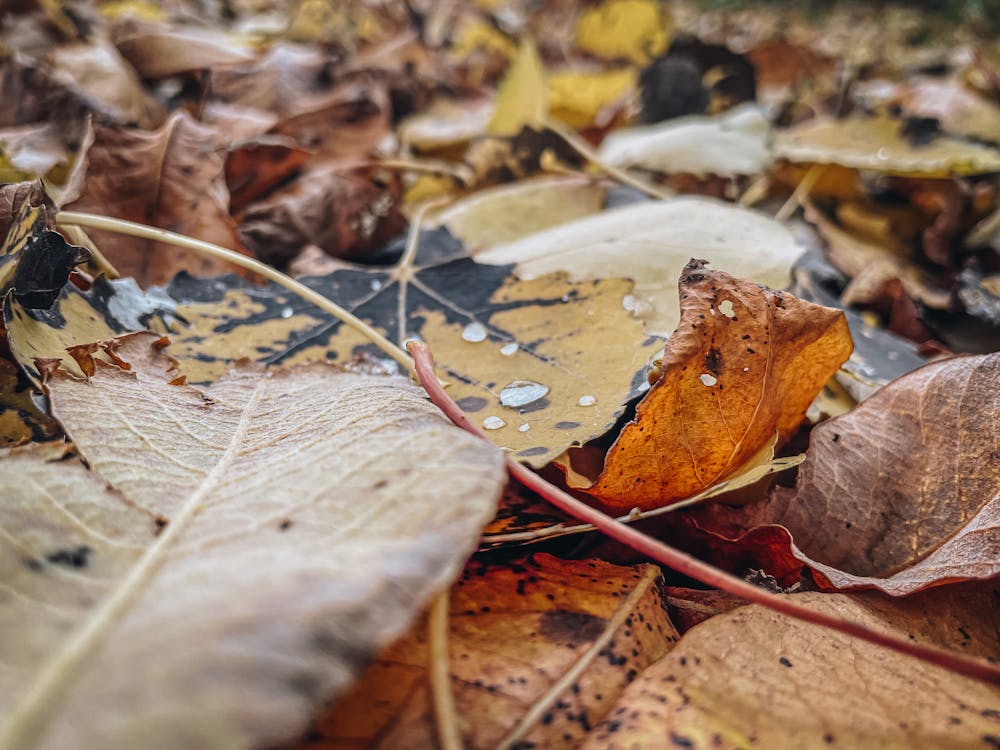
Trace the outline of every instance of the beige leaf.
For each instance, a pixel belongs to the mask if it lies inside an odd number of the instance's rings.
[[[687,632],[673,650],[626,689],[617,706],[587,739],[586,750],[675,747],[828,749],[833,748],[990,748],[1000,743],[1000,689],[962,677],[935,666],[751,605],[714,617]],[[994,584],[946,587],[893,602],[877,595],[803,594],[794,598],[813,609],[841,616],[871,628],[993,659],[1000,655],[1000,624],[996,600],[1000,591]]]
[[[0,462],[0,486],[4,486],[0,617],[5,635],[0,642],[0,746],[24,748],[229,748],[266,746],[296,734],[320,703],[343,690],[373,653],[401,633],[429,596],[452,581],[492,512],[504,478],[500,451],[455,429],[406,380],[347,374],[325,365],[270,372],[244,366],[205,391],[166,383],[162,373],[171,363],[150,348],[151,336],[142,334],[124,339],[116,354],[132,363],[133,372],[90,361],[98,373],[88,382],[59,373],[48,383],[54,410],[93,471],[71,462],[50,463],[36,452],[12,454]]]
[[[496,107],[486,129],[489,135],[506,137],[518,135],[524,127],[541,128],[548,117],[547,92],[544,69],[536,48],[533,42],[526,38],[522,43],[505,78],[501,83],[497,96]]]
[[[647,333],[667,337],[677,326],[680,316],[676,289],[681,270],[692,257],[704,258],[735,276],[779,289],[788,286],[791,266],[802,251],[786,228],[763,214],[711,199],[685,197],[663,202],[646,202],[611,210],[526,237],[518,241],[486,250],[475,255],[477,262],[495,265],[516,263],[519,277],[530,280],[555,271],[566,271],[572,280],[628,277],[635,281],[635,288],[622,304],[644,322]]]

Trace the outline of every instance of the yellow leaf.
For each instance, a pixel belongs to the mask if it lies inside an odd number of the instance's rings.
[[[618,68],[613,70],[587,72],[571,71],[552,74],[548,79],[547,85],[549,106],[553,116],[575,128],[582,128],[594,125],[602,111],[624,101],[625,97],[636,88],[636,71],[631,68]]]
[[[660,3],[655,0],[608,0],[603,3],[582,13],[576,26],[576,44],[579,49],[604,59],[627,59],[638,64],[644,64],[665,52],[669,38],[669,20],[665,17]]]
[[[456,40],[451,49],[452,57],[458,61],[464,61],[477,51],[484,51],[488,53],[497,53],[509,58],[513,57],[517,51],[517,47],[508,37],[486,22],[481,20],[477,20],[461,26],[456,36]]]
[[[499,88],[496,108],[486,130],[487,134],[497,136],[515,136],[526,126],[542,128],[548,116],[548,108],[545,72],[534,43],[529,39],[524,39],[521,44],[520,48]]]

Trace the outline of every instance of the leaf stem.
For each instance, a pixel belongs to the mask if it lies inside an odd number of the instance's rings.
[[[654,198],[661,200],[668,200],[676,196],[672,192],[660,189],[630,174],[625,170],[606,163],[600,157],[586,141],[564,124],[551,118],[545,121],[545,126],[561,138],[589,162],[610,176],[622,183],[630,186]]]
[[[440,750],[462,750],[462,742],[451,684],[448,645],[449,606],[450,596],[449,590],[445,590],[436,597],[431,606],[428,623],[429,678],[435,722]]]
[[[60,211],[55,218],[58,226],[78,226],[114,232],[170,244],[216,258],[222,259],[255,273],[291,291],[365,336],[409,373],[413,368],[412,361],[406,353],[376,330],[353,314],[307,286],[268,265],[257,260],[219,246],[162,229],[121,219],[80,212]]]
[[[913,642],[893,635],[872,630],[861,624],[802,606],[788,597],[774,594],[712,566],[622,523],[575,498],[537,475],[508,455],[507,466],[510,474],[564,512],[584,522],[638,552],[689,577],[708,585],[793,618],[825,627],[898,652],[909,655],[959,674],[989,683],[1000,685],[1000,666],[940,648]],[[433,402],[459,427],[485,440],[487,436],[474,425],[438,383],[434,375],[432,355],[426,345],[412,340],[406,345],[414,359],[417,377]]]

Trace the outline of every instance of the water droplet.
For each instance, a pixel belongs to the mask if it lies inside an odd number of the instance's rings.
[[[280,314],[283,319],[287,319],[291,317],[294,313],[293,308],[287,306],[282,309]]]
[[[577,402],[579,406],[593,406],[596,402],[596,397],[592,395],[584,395],[579,398]]]
[[[650,382],[644,381],[638,385],[636,390],[639,392],[644,392],[649,390],[651,386]]]
[[[718,382],[717,378],[712,375],[707,373],[703,373],[703,374],[699,376],[702,383],[706,386],[713,386]]]
[[[743,370],[743,372],[749,372],[750,367],[744,367]]]
[[[899,352],[895,351],[889,351],[886,356],[891,361],[895,361],[899,359]]]
[[[382,280],[376,279],[372,279],[370,283],[370,287],[372,291],[378,291],[382,288],[383,284]]]
[[[889,155],[888,150],[884,147],[880,147],[876,153],[877,158],[884,161],[889,159]]]
[[[510,342],[503,345],[500,349],[500,353],[505,356],[511,356],[518,351],[520,345],[516,342]]]
[[[530,425],[527,423],[523,423],[519,425],[518,430],[520,432],[526,432],[530,430]]]
[[[548,394],[551,389],[547,386],[533,381],[523,380],[516,380],[505,386],[500,393],[500,401],[502,405],[513,408],[519,408],[533,403],[541,399]]]
[[[719,312],[729,318],[735,318],[735,312],[733,304],[731,300],[723,300],[718,306]]]
[[[477,322],[474,322],[467,325],[462,332],[462,339],[468,342],[477,343],[484,341],[487,336],[486,328],[481,324]]]
[[[712,316],[715,316],[716,312],[714,308],[710,308],[709,311]]]
[[[506,422],[499,417],[495,416],[489,416],[483,420],[482,424],[485,429],[490,430],[495,430],[506,426]]]
[[[652,304],[645,300],[630,294],[623,296],[622,305],[625,310],[638,318],[650,318],[655,313]]]
[[[562,296],[561,299],[562,302],[567,303],[570,301],[570,297],[568,294]]]

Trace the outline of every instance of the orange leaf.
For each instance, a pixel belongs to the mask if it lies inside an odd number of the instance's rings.
[[[602,474],[588,492],[610,507],[621,510],[655,508],[691,496],[731,475],[774,439],[776,432],[784,440],[800,423],[810,402],[853,350],[843,313],[706,268],[706,261],[691,260],[680,277],[681,320],[664,353],[660,377],[637,408],[636,418],[623,429],[609,452]]]

